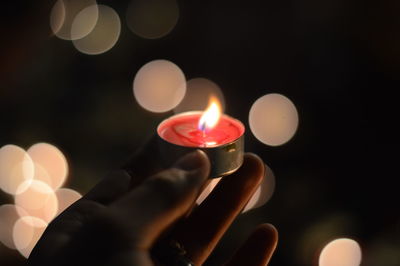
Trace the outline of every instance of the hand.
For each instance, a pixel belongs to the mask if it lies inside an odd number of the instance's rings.
[[[48,227],[31,254],[28,261],[30,265],[122,265],[148,265],[161,264],[154,253],[165,239],[172,239],[184,247],[187,257],[196,265],[203,264],[230,225],[246,204],[264,177],[264,164],[260,158],[252,154],[246,154],[243,166],[231,176],[223,178],[205,201],[199,206],[195,206],[195,200],[207,183],[210,165],[206,155],[201,150],[189,154],[177,161],[171,168],[162,170],[158,163],[151,164],[150,159],[157,161],[150,143],[144,151],[135,156],[125,168],[110,174],[81,199],[72,205],[55,219]],[[265,224],[258,227],[227,265],[267,265],[277,244],[277,232],[272,225]]]

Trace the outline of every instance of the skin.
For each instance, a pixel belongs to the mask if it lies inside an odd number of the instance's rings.
[[[167,239],[174,239],[184,247],[187,257],[196,265],[202,265],[218,243],[223,235],[254,193],[264,176],[264,164],[260,158],[253,154],[246,154],[243,165],[238,171],[222,180],[204,202],[199,206],[195,206],[195,200],[206,185],[210,166],[207,156],[202,151],[195,151],[181,158],[173,165],[165,169],[160,165],[150,163],[156,161],[151,143],[129,161],[122,169],[111,173],[90,191],[51,222],[31,254],[28,261],[29,265],[130,265],[165,265],[157,259],[157,250]],[[256,228],[249,238],[226,265],[245,265],[252,266],[267,265],[276,247],[278,236],[276,229],[271,224],[263,224]]]

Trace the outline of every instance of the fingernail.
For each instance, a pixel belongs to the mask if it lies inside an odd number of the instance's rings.
[[[187,171],[192,171],[203,168],[208,166],[209,162],[206,154],[200,150],[196,150],[196,151],[189,153],[182,157],[175,163],[174,167]]]

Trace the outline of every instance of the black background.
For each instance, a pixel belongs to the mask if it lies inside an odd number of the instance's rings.
[[[327,0],[224,1],[179,1],[180,16],[177,26],[169,35],[157,40],[145,40],[133,34],[126,25],[124,17],[129,1],[97,1],[115,8],[120,15],[122,24],[121,36],[115,47],[105,54],[90,56],[79,53],[70,42],[49,36],[49,14],[54,1],[10,1],[1,4],[0,85],[0,146],[11,143],[25,148],[42,141],[53,143],[65,153],[70,166],[68,186],[85,193],[107,172],[117,167],[153,132],[160,121],[172,113],[152,114],[139,107],[132,94],[132,82],[135,74],[141,66],[154,59],[168,59],[181,67],[187,78],[206,77],[219,84],[226,96],[226,113],[247,123],[249,108],[256,99],[267,93],[282,93],[294,102],[299,113],[299,128],[293,139],[283,146],[269,147],[262,144],[247,130],[245,150],[258,153],[276,174],[276,193],[266,205],[241,216],[234,224],[210,260],[208,265],[217,265],[226,259],[258,223],[272,222],[280,231],[280,242],[270,265],[312,265],[317,263],[318,252],[328,241],[340,237],[349,237],[359,241],[363,251],[363,265],[400,265],[400,232],[398,180],[397,122],[400,67],[400,1]],[[24,261],[17,253],[0,246],[0,265],[20,265]],[[10,203],[13,199],[0,191],[0,203]]]

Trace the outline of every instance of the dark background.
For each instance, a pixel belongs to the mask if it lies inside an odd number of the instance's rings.
[[[120,38],[114,48],[104,54],[93,56],[80,54],[70,42],[49,36],[49,12],[55,1],[17,1],[3,2],[0,7],[0,146],[11,143],[26,148],[37,142],[52,142],[65,153],[70,167],[68,186],[85,194],[106,172],[117,167],[153,132],[160,121],[172,113],[152,114],[139,107],[132,94],[132,82],[135,74],[141,66],[154,59],[168,59],[181,67],[187,78],[206,77],[220,85],[226,98],[226,113],[246,123],[250,107],[257,98],[270,92],[282,93],[295,103],[300,119],[298,131],[291,141],[281,147],[269,147],[262,144],[248,131],[246,135],[246,150],[258,153],[276,174],[276,189],[273,197],[266,205],[241,216],[234,224],[208,265],[217,265],[226,259],[258,223],[272,222],[280,231],[280,242],[270,265],[312,265],[317,263],[319,250],[329,241],[339,237],[349,237],[359,241],[363,251],[363,265],[400,265],[400,226],[398,178],[397,124],[399,103],[395,95],[399,89],[400,65],[400,1],[316,0],[250,1],[179,1],[180,17],[177,26],[169,35],[157,40],[145,40],[133,34],[126,25],[124,17],[129,1],[97,1],[115,8],[120,15],[122,26]],[[19,265],[23,263],[22,257],[0,245],[0,265]],[[0,203],[9,203],[12,199],[0,191]]]

